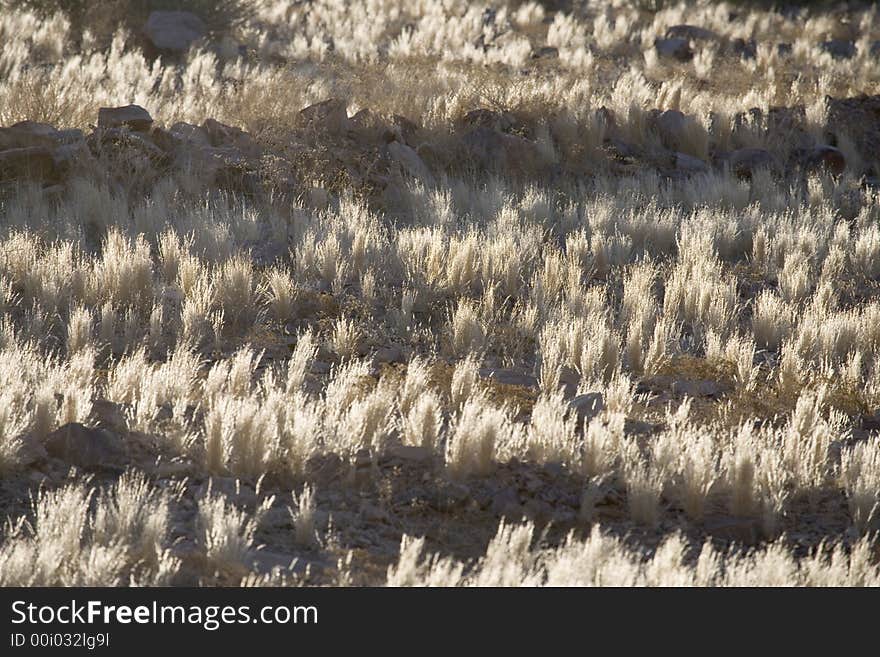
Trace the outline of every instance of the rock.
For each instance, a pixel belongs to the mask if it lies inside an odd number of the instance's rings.
[[[391,159],[409,176],[427,182],[432,181],[433,177],[424,161],[411,147],[397,141],[393,141],[386,146]]]
[[[32,147],[16,148],[0,151],[0,182],[27,180],[41,182],[56,182],[60,177],[52,150],[44,146],[30,146]]]
[[[510,369],[482,368],[479,371],[481,376],[488,378],[499,384],[506,385],[522,386],[532,388],[538,388],[538,382],[536,377]]]
[[[829,54],[835,59],[851,59],[856,53],[856,49],[855,44],[851,41],[839,39],[834,39],[820,43],[820,48],[825,52]]]
[[[677,110],[668,110],[657,113],[655,109],[653,116],[653,125],[664,146],[673,150],[678,150],[681,146],[684,140],[689,124],[693,122],[692,118],[686,116],[681,112]]]
[[[61,144],[70,144],[83,143],[85,136],[82,130],[73,128],[75,129],[71,129],[55,130],[53,137]]]
[[[193,13],[185,11],[152,11],[149,15],[144,30],[145,34],[152,44],[158,49],[178,53],[186,52],[194,42],[204,37],[207,33],[207,27],[203,21]]]
[[[189,170],[201,177],[205,183],[232,190],[244,192],[253,192],[259,184],[255,177],[251,161],[247,158],[236,148],[231,147],[196,147],[179,150],[177,163],[181,169]]]
[[[169,155],[152,141],[145,132],[134,132],[118,127],[112,127],[97,131],[87,137],[87,142],[92,151],[96,154],[102,153],[119,154],[125,153],[142,155],[155,164],[167,164],[170,160]]]
[[[208,131],[205,127],[195,125],[184,122],[179,122],[174,124],[169,128],[168,132],[182,141],[202,146],[212,146],[211,137]]]
[[[861,415],[861,428],[867,431],[880,431],[880,410],[879,410],[870,415]]]
[[[209,118],[201,126],[207,135],[211,145],[215,147],[231,147],[237,149],[241,154],[253,157],[260,155],[261,149],[256,141],[250,134],[239,128],[221,123],[218,121]]]
[[[828,126],[834,131],[840,131],[847,135],[863,162],[868,163],[875,162],[880,151],[880,95],[862,95],[853,97],[837,99],[826,97],[826,101],[828,105]],[[878,171],[866,172],[870,175],[876,175]],[[863,172],[854,172],[858,174]]]
[[[368,108],[364,108],[348,118],[348,134],[356,139],[359,143],[370,145],[378,143],[385,144],[396,141],[404,141],[393,128],[386,123],[382,117]]]
[[[391,121],[391,128],[390,132],[394,139],[403,142],[411,147],[415,147],[417,134],[421,130],[420,126],[402,115],[393,115]]]
[[[646,436],[652,434],[655,430],[655,426],[645,421],[628,418],[626,418],[624,424],[624,433],[627,435],[639,435]]]
[[[832,146],[823,145],[814,148],[803,153],[802,160],[805,171],[812,172],[825,171],[834,175],[838,175],[842,174],[846,166],[846,159],[842,152],[838,149]]]
[[[687,39],[679,38],[673,38],[669,39],[656,39],[654,44],[657,52],[661,57],[675,59],[682,62],[686,62],[692,59],[694,54]]]
[[[396,445],[389,448],[386,453],[389,458],[393,458],[412,463],[424,463],[429,462],[433,456],[432,450],[420,446],[404,445]]]
[[[580,424],[597,416],[605,407],[603,393],[595,392],[591,392],[576,396],[569,401],[569,408],[576,413]]]
[[[122,441],[110,432],[99,428],[91,428],[79,423],[70,423],[60,427],[48,435],[43,443],[49,455],[62,460],[69,464],[86,469],[117,465],[121,464],[124,456],[124,451]]]
[[[514,115],[509,112],[499,112],[483,108],[478,108],[468,112],[457,122],[459,128],[485,128],[498,131],[504,133],[508,133],[516,131],[521,132],[526,132],[525,127]]]
[[[30,121],[23,121],[8,127],[0,127],[0,150],[4,150],[37,147],[52,147],[58,142],[57,135],[58,131],[52,125]]]
[[[375,357],[375,361],[379,363],[400,363],[404,362],[403,354],[400,348],[395,346],[383,347],[377,350]]]
[[[324,361],[319,360],[315,360],[311,362],[310,371],[315,374],[325,374],[330,372],[331,368],[331,363]]]
[[[523,506],[524,514],[530,519],[540,524],[543,524],[552,519],[554,515],[552,506],[543,500],[537,499],[528,499]]]
[[[757,55],[757,45],[754,39],[751,39],[747,41],[741,38],[735,38],[731,43],[731,49],[733,53],[743,59],[755,59]]]
[[[465,134],[462,141],[467,156],[475,163],[482,168],[491,170],[498,169],[506,169],[521,172],[530,172],[540,170],[545,163],[545,159],[538,150],[537,146],[531,142],[521,137],[503,133],[493,129],[484,127],[477,127]]]
[[[95,163],[94,158],[85,141],[75,143],[68,143],[62,144],[55,148],[52,154],[58,175],[63,179],[73,176],[80,172],[92,171]]]
[[[116,431],[127,431],[127,422],[123,406],[105,399],[93,399],[91,409],[87,420],[90,424],[94,424],[99,428],[104,428]]]
[[[544,46],[537,49],[532,53],[531,57],[534,59],[557,59],[559,56],[559,52],[558,48],[551,46]]]
[[[347,114],[347,103],[340,99],[333,98],[311,105],[301,110],[299,114],[310,128],[333,135],[343,135],[352,127]]]
[[[98,127],[104,129],[126,127],[134,131],[141,132],[145,132],[149,130],[153,122],[152,118],[148,112],[141,106],[130,104],[131,105],[111,108],[108,107],[100,108],[98,114]]]
[[[709,168],[707,164],[698,158],[681,152],[675,152],[673,166],[676,171],[689,175],[694,175],[709,173]]]
[[[517,492],[512,488],[504,488],[493,496],[489,507],[491,512],[497,516],[513,519],[521,518],[522,510]]]
[[[777,165],[774,157],[767,150],[759,148],[744,148],[720,155],[717,159],[718,163],[722,166],[726,166],[736,176],[741,179],[750,180],[754,172],[760,169],[772,169]]]
[[[684,40],[701,41],[718,40],[718,36],[714,31],[700,27],[686,24],[682,24],[669,27],[664,35],[667,40],[679,39]]]
[[[704,523],[705,532],[714,538],[748,546],[754,545],[758,540],[760,532],[756,519],[731,516],[708,517]]]
[[[721,386],[716,382],[708,379],[702,380],[683,380],[679,379],[672,382],[672,393],[678,395],[692,397],[705,397],[716,398],[721,396],[724,392]]]

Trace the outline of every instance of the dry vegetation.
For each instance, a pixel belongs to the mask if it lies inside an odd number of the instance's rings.
[[[0,584],[18,585],[880,585],[880,168],[880,19],[875,6],[775,12],[750,5],[696,2],[649,11],[629,2],[467,2],[463,0],[253,0],[182,54],[155,50],[134,27],[149,3],[114,3],[125,28],[51,11],[52,2],[10,3],[0,12],[0,126],[31,120],[54,125],[0,130],[0,509]],[[133,103],[152,116],[111,125],[97,110]]]

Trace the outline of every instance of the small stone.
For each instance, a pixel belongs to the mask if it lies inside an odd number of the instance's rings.
[[[145,132],[149,130],[153,122],[152,118],[145,108],[137,105],[131,104],[130,105],[118,107],[104,107],[99,109],[98,116],[98,127],[103,129],[125,127],[138,132]]]

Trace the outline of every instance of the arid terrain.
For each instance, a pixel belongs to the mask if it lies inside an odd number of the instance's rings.
[[[708,2],[385,0],[108,0],[0,0],[0,519],[0,584],[21,586],[678,585],[880,586],[880,11],[875,4]]]

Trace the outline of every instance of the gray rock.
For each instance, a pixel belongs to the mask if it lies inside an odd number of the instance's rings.
[[[709,172],[709,168],[707,164],[700,159],[684,153],[676,152],[674,155],[674,164],[675,170],[688,175],[704,174]]]
[[[723,394],[724,390],[717,382],[708,379],[704,380],[677,380],[672,383],[672,390],[673,394],[692,397],[706,397],[715,398],[719,397]]]
[[[210,135],[204,127],[184,122],[179,122],[172,125],[169,129],[169,133],[181,140],[187,142],[202,146],[212,146]]]
[[[209,118],[201,126],[207,135],[211,146],[221,148],[234,148],[244,156],[258,156],[261,150],[259,145],[251,135],[238,127],[227,125]]]
[[[750,180],[753,173],[761,169],[773,169],[776,165],[776,160],[769,151],[759,148],[742,148],[720,155],[717,159],[718,164],[725,166],[738,177],[742,179]]]
[[[405,361],[401,349],[395,346],[383,347],[377,350],[374,358],[377,363],[401,363]]]
[[[90,413],[88,417],[88,422],[95,425],[99,428],[105,428],[114,431],[127,431],[127,422],[123,406],[105,399],[93,399]]]
[[[428,462],[432,459],[433,453],[428,449],[420,446],[402,445],[396,445],[389,448],[385,454],[389,457],[412,463],[423,463]]]
[[[299,114],[307,126],[314,130],[334,135],[344,135],[352,126],[347,114],[347,103],[342,99],[332,98],[309,106],[301,110]]]
[[[391,158],[401,169],[406,174],[411,177],[427,182],[433,181],[433,177],[425,163],[415,150],[405,144],[395,141],[391,141],[386,147]]]
[[[693,118],[688,116],[677,110],[666,110],[658,113],[655,109],[652,123],[664,146],[674,151],[680,150],[685,139],[689,129],[693,129],[695,122]]]
[[[480,376],[488,378],[502,385],[509,385],[522,386],[532,388],[538,388],[538,380],[533,376],[510,369],[480,368]]]
[[[22,148],[14,148],[0,151],[0,182],[20,180],[28,180],[42,182],[54,182],[58,180],[59,174],[52,150],[44,146],[33,146]]]
[[[7,127],[0,127],[0,150],[16,149],[34,147],[52,147],[58,142],[57,136],[58,132],[52,125],[31,121],[22,121]]]
[[[153,122],[153,120],[147,110],[140,106],[133,104],[117,107],[107,107],[99,108],[98,117],[98,127],[104,129],[126,127],[132,130],[140,132],[145,132],[149,130]]]
[[[839,39],[834,39],[824,42],[819,46],[823,51],[829,53],[834,59],[851,59],[856,53],[856,49],[855,44],[851,41]]]
[[[603,395],[598,392],[589,392],[575,397],[569,401],[569,408],[576,413],[580,423],[587,421],[598,415],[605,408]]]
[[[741,38],[735,38],[731,43],[731,48],[734,54],[743,59],[755,59],[757,55],[757,45],[754,39],[748,40],[748,41]]]
[[[711,41],[718,40],[718,34],[711,30],[693,25],[683,24],[669,27],[665,34],[665,39],[679,39],[697,41]]]
[[[147,37],[156,48],[177,53],[187,52],[193,43],[204,37],[207,33],[207,27],[203,21],[193,13],[185,11],[154,11],[149,14],[144,30]]]
[[[533,59],[555,59],[559,57],[559,53],[558,48],[550,46],[544,46],[533,51],[532,56]]]
[[[708,517],[704,523],[705,532],[714,538],[749,546],[756,544],[760,533],[758,524],[755,519],[730,516]]]
[[[519,497],[515,490],[511,488],[505,488],[495,494],[492,498],[490,506],[490,510],[494,515],[510,518],[519,518],[522,514],[522,508],[520,504]]]
[[[79,423],[69,423],[59,428],[48,435],[43,443],[49,455],[59,459],[71,465],[83,468],[93,468],[105,466],[117,466],[122,463],[124,456],[124,447],[122,442],[117,436],[110,432],[99,428],[91,428]]]
[[[675,59],[682,62],[686,62],[692,59],[694,54],[687,39],[679,38],[669,38],[665,39],[656,39],[654,44],[657,52],[661,57]]]
[[[808,150],[802,153],[801,159],[804,170],[810,172],[817,172],[824,171],[835,175],[839,175],[843,173],[846,167],[846,159],[842,151],[832,146],[823,145]]]
[[[462,138],[462,143],[469,158],[482,168],[487,169],[515,169],[521,171],[532,171],[540,169],[544,163],[544,159],[535,144],[522,137],[501,132],[495,129],[486,127],[476,127],[465,134]]]

